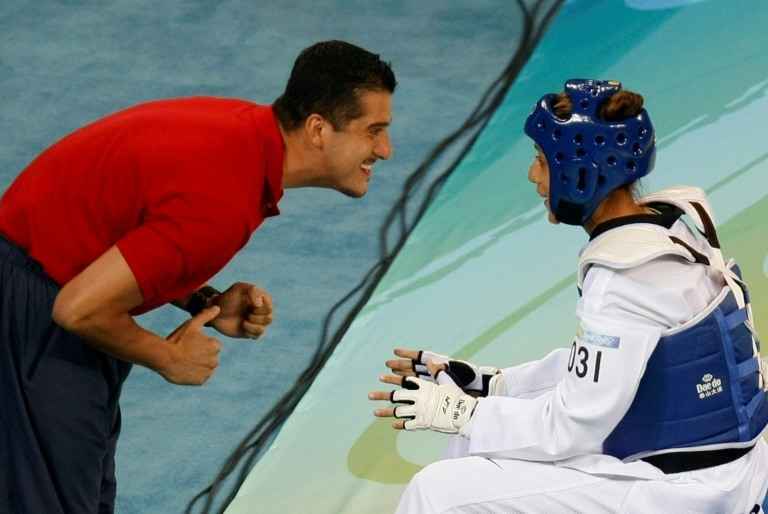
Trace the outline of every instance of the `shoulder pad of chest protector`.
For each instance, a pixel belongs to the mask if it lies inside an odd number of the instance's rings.
[[[586,273],[591,266],[596,264],[615,269],[630,269],[665,255],[677,255],[690,262],[709,264],[708,258],[681,240],[672,236],[665,227],[647,224],[632,224],[615,228],[601,235],[587,245],[580,255],[577,278],[579,291],[581,291]],[[640,204],[662,203],[674,205],[679,208],[689,217],[711,246],[719,247],[710,206],[703,191],[695,187],[674,187],[645,196],[640,200]]]

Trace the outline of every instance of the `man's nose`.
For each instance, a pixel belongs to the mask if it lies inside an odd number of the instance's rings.
[[[389,159],[391,157],[393,150],[391,142],[388,133],[384,132],[377,140],[374,148],[374,152],[377,158],[385,160]]]

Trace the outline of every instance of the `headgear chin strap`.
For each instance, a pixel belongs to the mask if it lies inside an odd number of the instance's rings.
[[[525,123],[525,133],[539,145],[547,160],[550,175],[549,192],[550,208],[559,222],[583,226],[609,193],[648,174],[655,164],[655,143],[654,130],[645,108],[636,116],[619,121],[607,121],[600,118],[598,112],[602,104],[621,89],[621,83],[614,81],[572,79],[565,82],[565,91],[572,101],[572,116],[566,120],[558,118],[554,111],[555,94],[548,94],[541,98]]]

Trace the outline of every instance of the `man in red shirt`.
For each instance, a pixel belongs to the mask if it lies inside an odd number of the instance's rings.
[[[391,97],[397,84],[390,66],[373,53],[341,41],[328,41],[306,48],[297,58],[284,93],[269,107],[242,100],[204,97],[155,101],[120,111],[79,129],[47,149],[24,170],[0,200],[0,513],[113,513],[115,493],[114,452],[120,426],[118,398],[132,363],[149,367],[174,384],[202,385],[216,369],[221,343],[201,330],[206,323],[228,337],[260,337],[272,320],[272,301],[268,293],[248,283],[236,283],[221,294],[205,283],[241,249],[266,217],[277,215],[284,188],[325,186],[358,198],[365,195],[375,161],[390,157]],[[139,326],[133,316],[169,303],[185,308],[194,316],[165,339]]]

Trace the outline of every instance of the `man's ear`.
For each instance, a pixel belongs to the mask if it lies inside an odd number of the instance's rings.
[[[323,136],[323,131],[326,130],[328,123],[321,115],[314,113],[305,118],[304,129],[308,140],[312,146],[321,149],[324,143]]]

